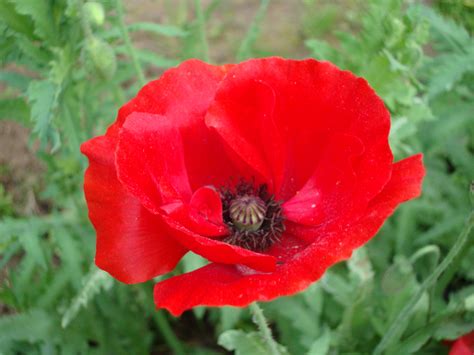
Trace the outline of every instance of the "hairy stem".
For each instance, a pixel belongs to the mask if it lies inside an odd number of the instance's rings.
[[[143,70],[139,61],[135,50],[131,42],[128,30],[124,22],[124,14],[123,5],[121,0],[116,0],[116,7],[118,18],[120,31],[121,31],[127,52],[131,59],[139,81],[140,85],[143,86],[146,84],[146,81]]]
[[[260,307],[257,302],[253,302],[249,307],[253,315],[253,320],[257,325],[264,340],[269,348],[270,354],[275,355],[282,355],[278,348],[278,346],[272,335],[271,329],[270,328],[261,308]]]

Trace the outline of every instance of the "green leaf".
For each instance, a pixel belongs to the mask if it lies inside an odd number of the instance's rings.
[[[314,341],[310,348],[308,352],[308,355],[327,355],[329,352],[331,337],[331,332],[329,328],[325,327],[322,334]]]
[[[258,332],[254,332],[246,333],[240,330],[228,330],[221,334],[218,340],[218,344],[230,351],[234,351],[235,355],[267,355],[269,354],[267,345],[266,345]],[[280,350],[281,354],[287,354],[287,352],[284,348],[280,346]]]
[[[328,60],[334,62],[339,62],[339,56],[338,51],[329,44],[327,42],[316,39],[305,40],[305,44],[311,51],[314,58],[321,60]]]
[[[57,32],[53,16],[52,6],[50,1],[26,0],[16,0],[12,3],[14,3],[15,7],[20,14],[30,16],[35,24],[35,33],[40,37],[45,40],[50,41],[54,43],[57,37]]]
[[[51,335],[51,331],[53,323],[53,320],[50,314],[43,310],[35,309],[25,313],[3,316],[0,319],[0,343],[11,341],[24,341],[33,342],[47,339]]]
[[[454,340],[465,334],[466,334],[474,330],[474,325],[472,321],[464,319],[460,317],[453,318],[445,320],[444,322],[440,324],[438,328],[434,332],[434,338],[438,340]]]
[[[56,245],[59,247],[59,255],[61,259],[62,265],[63,268],[67,269],[72,279],[79,280],[81,279],[83,275],[81,266],[83,255],[82,257],[81,251],[82,251],[79,244],[69,230],[65,228],[59,227],[51,232]]]
[[[439,35],[439,40],[447,44],[451,50],[459,51],[469,44],[471,40],[469,34],[466,29],[458,25],[452,20],[444,17],[433,9],[427,6],[419,4],[411,7],[409,11],[410,15],[423,18],[428,21],[432,29]]]
[[[14,5],[8,1],[2,0],[0,3],[0,22],[6,24],[8,28],[9,28],[28,37],[32,37],[33,32],[34,28],[32,21],[26,16],[20,14],[14,9]]]
[[[40,241],[40,236],[37,231],[34,224],[31,224],[28,230],[19,235],[19,240],[26,252],[28,256],[35,260],[36,264],[40,266],[44,269],[48,268],[47,267],[47,263],[45,255],[42,247]]]
[[[237,323],[240,319],[242,314],[242,308],[234,307],[221,307],[219,308],[220,312],[220,329],[224,331],[227,330],[232,329]]]
[[[84,307],[103,290],[109,290],[113,284],[112,278],[105,272],[93,266],[88,275],[84,278],[83,287],[72,301],[70,305],[65,312],[61,321],[61,327],[66,328],[77,315],[81,307]]]
[[[428,85],[428,96],[433,97],[443,92],[451,90],[456,83],[461,80],[466,73],[474,71],[474,44],[467,54],[461,53],[463,54],[451,53],[437,57],[433,63],[432,74],[430,77]]]
[[[12,37],[15,39],[15,43],[21,51],[29,60],[27,63],[30,68],[34,70],[45,67],[51,59],[50,53],[48,53],[47,49],[38,46],[27,37],[19,34]]]
[[[28,88],[28,97],[31,107],[31,117],[34,124],[34,132],[37,133],[40,139],[45,142],[51,137],[52,123],[59,93],[59,89],[57,85],[48,80],[43,80],[41,81],[32,81]]]

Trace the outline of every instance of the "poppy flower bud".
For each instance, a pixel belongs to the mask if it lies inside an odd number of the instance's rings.
[[[229,208],[230,216],[237,228],[243,231],[248,231],[253,232],[258,230],[262,225],[264,221],[266,212],[266,206],[263,200],[256,196],[244,195],[232,201]]]
[[[98,27],[103,25],[105,18],[105,14],[103,6],[100,3],[96,2],[87,2],[84,6],[84,14],[86,17],[88,22],[93,26]]]
[[[106,79],[111,79],[115,73],[117,65],[116,60],[115,54],[112,48],[109,44],[102,40],[95,37],[92,37],[87,40],[86,45],[86,49],[90,59],[95,68],[102,77]]]

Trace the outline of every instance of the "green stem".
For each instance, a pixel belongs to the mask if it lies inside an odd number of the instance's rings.
[[[209,62],[209,50],[206,36],[205,25],[205,19],[204,14],[202,9],[202,5],[200,0],[195,0],[195,8],[197,20],[199,31],[199,39],[201,43],[201,46],[203,50],[202,56],[204,61]]]
[[[124,22],[124,14],[123,5],[121,0],[116,0],[116,8],[118,17],[119,25],[125,45],[128,54],[132,60],[133,65],[139,80],[140,85],[143,86],[146,84],[146,81],[143,70],[139,61],[135,50],[132,45],[129,34],[128,30]]]
[[[272,335],[271,329],[269,327],[266,319],[261,308],[260,307],[257,302],[253,302],[249,307],[253,315],[253,320],[257,325],[264,340],[267,344],[269,348],[271,355],[282,355],[278,348],[278,346],[274,339]]]
[[[161,310],[154,313],[154,319],[160,331],[160,332],[168,346],[170,347],[175,355],[185,355],[186,353],[180,342],[172,330],[166,317]]]
[[[251,49],[257,38],[259,31],[260,25],[264,18],[268,8],[270,0],[261,0],[260,6],[247,32],[245,37],[242,42],[238,50],[237,55],[237,60],[240,61],[247,59],[251,56]]]
[[[443,272],[449,267],[451,263],[463,249],[468,239],[470,232],[474,225],[474,211],[472,211],[467,220],[466,225],[449,252],[443,260],[433,272],[430,276],[427,277],[418,290],[407,303],[398,316],[393,322],[373,352],[374,355],[380,355],[391,343],[395,339],[399,337],[404,325],[409,319],[414,308],[420,299],[423,293],[427,291],[438,279]]]
[[[454,259],[447,269],[440,278],[436,286],[435,290],[436,294],[441,295],[444,291],[456,273],[459,269],[461,263],[464,259],[464,256],[469,252],[474,240],[471,239],[467,242],[471,244],[466,245]]]

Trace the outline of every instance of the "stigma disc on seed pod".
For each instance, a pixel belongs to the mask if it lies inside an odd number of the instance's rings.
[[[230,203],[229,210],[230,216],[236,227],[243,231],[253,232],[258,230],[262,225],[264,221],[266,212],[266,204],[260,197],[245,195],[235,199]]]

